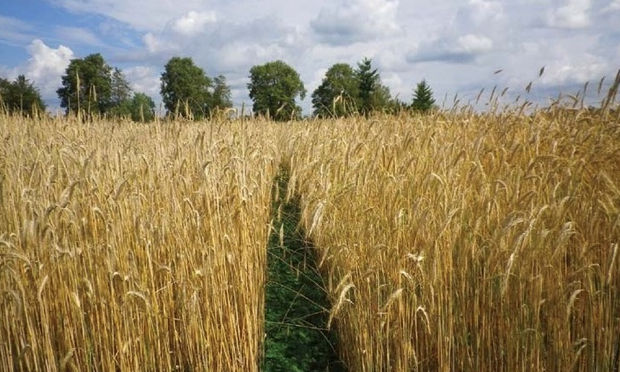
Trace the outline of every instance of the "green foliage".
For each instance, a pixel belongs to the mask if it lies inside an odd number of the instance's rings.
[[[303,101],[306,91],[298,73],[291,67],[282,61],[279,60],[260,65],[253,66],[250,71],[249,95],[253,102],[253,110],[255,114],[264,115],[269,115],[273,120],[283,121],[301,117],[301,108],[294,102],[298,95]]]
[[[403,103],[392,97],[389,88],[381,83],[381,79],[377,69],[373,69],[371,59],[365,58],[359,62],[355,71],[348,64],[335,64],[328,71],[320,86],[312,94],[315,115],[321,117],[328,117],[333,116],[337,117],[348,116],[358,112],[364,115],[377,111],[391,113],[396,113],[403,109]]]
[[[111,101],[112,69],[105,61],[101,54],[92,54],[82,59],[72,59],[65,73],[62,77],[62,87],[56,91],[61,101],[60,106],[65,108],[67,113],[82,110],[94,114],[104,114],[113,106]]]
[[[9,91],[11,83],[6,79],[1,77],[0,78],[0,102],[4,103]]]
[[[392,98],[391,93],[388,87],[384,85],[379,82],[374,90],[371,95],[371,105],[372,111],[383,111],[388,112],[393,104],[394,104],[394,100]]]
[[[268,372],[344,371],[343,367],[337,356],[335,349],[336,339],[335,332],[325,329],[327,323],[329,306],[321,279],[317,272],[313,249],[304,239],[303,232],[298,229],[300,214],[299,200],[293,198],[291,201],[275,200],[274,215],[280,203],[285,203],[282,207],[282,219],[274,224],[277,232],[282,228],[283,235],[282,246],[279,233],[273,233],[270,238],[268,252],[268,279],[266,287],[265,310],[265,352],[262,370]],[[278,180],[279,193],[280,197],[286,194],[286,184],[289,177],[281,170]]]
[[[210,89],[213,84],[212,80],[206,75],[203,69],[195,65],[191,58],[172,57],[167,63],[161,77],[161,93],[164,105],[169,115],[178,115],[188,118],[200,119],[205,117],[209,112],[209,103],[211,99]]]
[[[111,108],[108,114],[111,117],[119,119],[130,119],[136,122],[149,122],[154,120],[155,104],[151,98],[145,94],[140,92],[135,92],[131,98],[123,100]]]
[[[23,75],[19,75],[12,83],[5,79],[0,78],[0,100],[9,113],[20,113],[24,115],[37,115],[45,111],[46,106],[43,102],[39,92],[29,80]]]
[[[108,117],[113,118],[119,119],[123,118],[127,118],[131,116],[131,100],[127,99],[117,103],[113,106],[111,106],[107,113]]]
[[[231,91],[229,86],[227,86],[225,76],[221,75],[214,78],[214,86],[212,94],[211,101],[209,105],[211,111],[216,110],[223,110],[232,107],[231,95]]]
[[[155,104],[153,100],[149,96],[145,94],[140,92],[136,92],[132,98],[130,107],[131,115],[132,120],[138,122],[150,122],[154,120],[155,110]]]
[[[382,100],[384,92],[376,92],[381,88],[380,75],[377,70],[372,68],[372,63],[371,59],[365,58],[360,62],[358,63],[356,73],[359,84],[359,107],[360,113],[367,115],[378,108],[381,108]]]
[[[431,88],[428,85],[424,79],[419,83],[418,83],[414,93],[413,101],[411,105],[411,109],[415,111],[422,112],[426,112],[430,110],[434,107],[435,102]]]
[[[314,109],[314,115],[321,117],[340,117],[347,116],[357,111],[357,102],[359,95],[359,84],[356,73],[350,65],[343,63],[336,63],[326,73],[321,84],[312,94],[312,102]]]
[[[126,102],[130,100],[132,95],[132,90],[129,83],[121,70],[117,68],[114,68],[111,77],[111,97],[110,101],[112,106],[119,106]]]

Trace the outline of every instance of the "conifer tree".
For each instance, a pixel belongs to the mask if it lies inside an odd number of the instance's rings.
[[[411,109],[415,111],[422,112],[426,112],[430,110],[434,107],[435,102],[432,91],[426,80],[423,80],[419,83],[418,83],[414,93],[413,101],[411,105]]]

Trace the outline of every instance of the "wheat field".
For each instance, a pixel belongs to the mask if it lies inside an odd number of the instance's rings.
[[[261,119],[157,122],[152,124],[115,123],[102,120],[82,124],[72,119],[28,119],[0,114],[0,371],[258,371],[263,354],[265,257],[273,218],[271,209],[277,172],[285,170],[289,176],[287,197],[301,199],[302,221],[299,227],[313,246],[331,304],[328,327],[337,331],[339,353],[349,371],[617,371],[620,357],[620,123],[618,111],[556,108],[529,113],[511,109],[484,114],[469,110],[440,111],[429,115],[411,114],[281,123]]]
[[[176,122],[164,125],[99,122],[84,124],[62,119],[35,121],[4,117],[0,119],[1,142],[0,151],[1,198],[0,209],[0,369],[4,371],[147,371],[201,370],[256,371],[261,354],[265,253],[270,218],[271,188],[279,160],[268,124],[255,123],[250,126]]]

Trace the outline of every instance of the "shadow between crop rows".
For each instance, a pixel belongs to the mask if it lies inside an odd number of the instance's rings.
[[[335,331],[326,329],[330,306],[324,288],[322,280],[317,271],[314,249],[304,238],[304,234],[299,227],[300,213],[299,200],[296,196],[288,202],[284,201],[288,180],[288,173],[282,168],[277,177],[272,212],[275,220],[268,247],[268,277],[266,285],[265,310],[265,349],[262,370],[266,372],[285,372],[327,371],[344,372],[345,368],[338,357],[336,348],[337,340]],[[278,208],[281,212],[278,220]]]

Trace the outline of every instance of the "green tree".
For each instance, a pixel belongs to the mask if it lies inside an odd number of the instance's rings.
[[[211,95],[211,102],[210,107],[211,111],[216,110],[221,110],[232,107],[231,95],[231,91],[230,87],[226,83],[226,79],[224,75],[220,75],[214,78],[214,86],[213,91]]]
[[[24,115],[37,115],[40,113],[44,112],[46,107],[37,88],[23,75],[19,75],[12,83],[5,79],[0,78],[0,98],[9,113],[21,113]]]
[[[326,73],[320,86],[316,88],[312,95],[312,102],[314,110],[314,115],[321,117],[340,117],[349,115],[357,111],[357,102],[359,95],[359,83],[356,73],[350,65],[343,63],[336,63]]]
[[[209,103],[211,99],[210,89],[212,86],[212,81],[205,73],[203,69],[195,65],[191,58],[172,57],[167,63],[161,77],[161,93],[164,105],[169,115],[173,114],[200,119],[206,116],[209,111]]]
[[[115,67],[112,72],[111,77],[111,84],[110,107],[108,112],[111,117],[122,118],[130,117],[132,113],[132,104],[131,100],[132,94],[132,90],[129,83],[121,70]]]
[[[301,117],[301,108],[296,105],[295,99],[298,95],[302,100],[305,98],[306,90],[297,71],[282,61],[279,60],[260,65],[253,66],[250,71],[249,95],[253,102],[253,110],[255,114],[268,115],[275,120],[282,121]]]
[[[126,78],[124,74],[120,69],[115,67],[113,70],[111,77],[111,105],[114,106],[120,105],[124,102],[130,100],[132,96],[132,90],[129,83]]]
[[[418,83],[413,95],[413,101],[411,105],[411,109],[415,111],[422,112],[426,112],[430,110],[434,107],[435,102],[431,88],[427,84],[426,80],[423,80],[419,83]]]
[[[389,87],[385,86],[379,81],[375,89],[371,95],[371,103],[372,111],[393,112],[393,107],[396,103],[391,94]]]
[[[149,122],[154,120],[155,104],[151,98],[147,95],[140,92],[136,92],[133,96],[130,107],[131,115],[132,120],[138,122]]]
[[[82,59],[72,59],[65,73],[62,77],[62,87],[56,91],[61,101],[60,106],[65,108],[67,113],[85,109],[88,113],[93,113],[104,114],[112,107],[111,100],[112,69],[105,61],[100,53],[89,55]]]
[[[356,73],[359,84],[359,99],[358,104],[359,110],[362,114],[367,115],[378,108],[376,100],[377,102],[378,97],[382,97],[383,92],[376,93],[381,86],[380,79],[380,75],[377,70],[372,68],[372,63],[371,59],[365,58],[360,62],[358,63]]]
[[[0,102],[4,102],[9,90],[10,84],[10,83],[7,79],[0,77]]]

